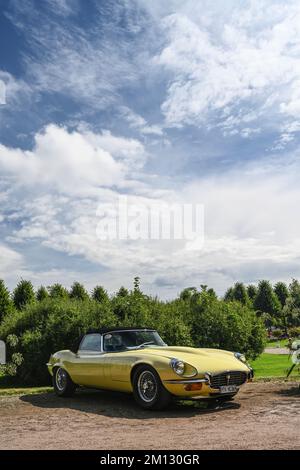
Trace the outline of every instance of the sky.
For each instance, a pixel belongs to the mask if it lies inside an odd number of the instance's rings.
[[[221,294],[235,282],[256,283],[261,279],[289,281],[300,276],[299,159],[300,127],[300,3],[296,0],[214,0],[167,0],[9,0],[0,0],[0,276],[11,289],[21,278],[30,279],[36,287],[60,282],[69,287],[76,279],[90,289],[97,284],[104,285],[112,294],[122,285],[131,288],[133,276],[140,276],[142,289],[150,294],[169,299],[186,287],[207,284]],[[203,240],[134,239],[100,239],[97,228],[103,217],[103,207],[112,208],[120,196],[125,197],[131,207],[178,204],[202,205],[204,212]]]

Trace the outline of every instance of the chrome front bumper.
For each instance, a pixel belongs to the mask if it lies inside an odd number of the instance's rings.
[[[164,383],[167,384],[183,385],[192,384],[202,383],[216,390],[216,388],[212,387],[212,383],[214,375],[208,372],[206,373],[205,373],[203,378],[189,378],[169,380],[164,380]],[[242,383],[236,386],[240,386],[247,382],[247,381],[252,380],[253,376],[254,376],[253,369],[249,368],[249,371],[247,375],[246,373],[245,381]],[[217,376],[221,374],[216,374]],[[230,371],[227,372],[230,373]]]
[[[208,378],[205,378],[201,379],[183,379],[169,380],[165,380],[164,383],[171,384],[191,384],[200,383],[204,383],[209,385],[209,380]]]

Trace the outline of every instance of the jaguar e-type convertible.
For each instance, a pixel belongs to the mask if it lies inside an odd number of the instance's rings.
[[[163,409],[169,404],[172,398],[183,399],[206,399],[224,401],[232,398],[238,391],[240,386],[253,378],[253,372],[243,354],[215,349],[169,346],[163,341],[156,330],[147,328],[105,328],[91,331],[84,335],[79,344],[78,351],[63,350],[55,353],[51,356],[47,365],[50,373],[53,377],[53,384],[56,394],[63,397],[71,396],[79,386],[131,393],[140,406],[147,409]]]

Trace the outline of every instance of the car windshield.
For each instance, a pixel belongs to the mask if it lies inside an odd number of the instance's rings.
[[[103,336],[103,347],[104,351],[109,352],[117,352],[126,350],[135,349],[154,346],[167,346],[160,337],[156,331],[146,330],[130,330],[128,331],[119,331],[107,333]]]

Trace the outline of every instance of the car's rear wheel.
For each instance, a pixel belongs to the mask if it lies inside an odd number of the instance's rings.
[[[76,385],[74,383],[71,379],[69,375],[63,368],[59,367],[54,370],[53,379],[53,385],[55,393],[59,396],[64,397],[69,397],[73,395],[76,389]]]
[[[133,391],[134,397],[136,401],[139,405],[145,409],[161,410],[167,407],[170,403],[171,399],[171,395],[164,387],[157,372],[152,367],[148,366],[140,366],[135,370],[133,377]]]

